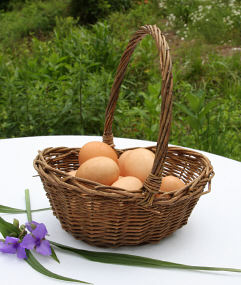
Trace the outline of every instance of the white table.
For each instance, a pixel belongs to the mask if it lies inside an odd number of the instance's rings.
[[[57,242],[82,249],[108,251],[133,254],[186,264],[212,266],[241,268],[241,163],[230,159],[208,153],[203,153],[210,159],[216,174],[212,181],[212,190],[210,194],[201,197],[197,205],[190,216],[188,224],[167,238],[156,244],[133,247],[124,247],[117,249],[102,249],[90,246],[80,241],[76,240],[62,229],[59,222],[53,215],[51,211],[33,213],[33,219],[46,224],[51,239]],[[194,271],[167,269],[152,269],[95,263],[73,255],[57,250],[57,254],[62,264],[58,264],[50,258],[38,256],[38,260],[46,267],[56,273],[66,276],[90,282],[96,285],[142,285],[177,284],[182,285],[197,284],[241,284],[241,274],[235,273]],[[32,137],[0,140],[0,156],[1,160],[0,169],[1,176],[0,183],[0,204],[25,209],[24,194],[24,189],[29,188],[30,192],[32,209],[49,207],[49,203],[39,177],[33,177],[36,173],[33,167],[33,162],[38,150],[53,146],[81,147],[86,141],[101,140],[101,137],[79,136],[50,136],[48,137]],[[0,280],[3,285],[28,284],[43,285],[65,284],[61,281],[48,278],[35,271],[25,262],[19,259],[14,255],[0,253]],[[145,141],[115,138],[116,147],[121,148],[153,145],[156,143]],[[21,223],[25,223],[27,219],[25,214],[18,215],[2,214],[3,218],[11,222],[14,216],[19,219]]]

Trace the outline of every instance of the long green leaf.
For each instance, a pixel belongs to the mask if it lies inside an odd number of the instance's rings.
[[[31,211],[30,196],[29,191],[27,188],[25,191],[25,204],[27,216],[28,222],[32,222]]]
[[[26,213],[26,210],[19,209],[15,208],[8,207],[6,206],[0,205],[0,213]]]
[[[46,276],[56,279],[65,281],[69,281],[78,283],[91,284],[91,283],[86,282],[75,279],[70,278],[59,275],[52,272],[47,269],[38,262],[38,261],[28,249],[27,252],[27,258],[25,261],[34,269],[40,273]]]
[[[2,205],[0,205],[0,213],[18,214],[25,213],[26,213],[26,210],[15,208],[10,207]],[[31,210],[32,214],[34,212],[38,212],[42,211],[51,210],[51,208],[43,208],[39,209]]]
[[[32,213],[37,212],[45,211],[53,209],[50,207],[48,208],[43,208],[39,209],[31,210]],[[25,210],[25,212],[26,212],[26,211]]]
[[[32,218],[31,207],[30,200],[29,189],[26,189],[25,192],[25,199],[26,207],[28,222],[32,222]]]
[[[218,267],[196,266],[187,265],[160,260],[149,258],[134,255],[124,254],[111,253],[107,252],[99,252],[83,250],[67,246],[51,241],[51,244],[59,248],[70,252],[75,253],[91,261],[105,263],[110,264],[114,264],[130,266],[134,266],[154,268],[171,268],[182,269],[197,270],[218,271],[222,271],[237,272],[241,273],[241,269],[228,268]]]
[[[188,109],[185,105],[177,102],[173,103],[180,109],[182,110],[180,111],[182,111],[189,116],[193,118],[194,117],[195,119],[195,114]]]
[[[56,262],[60,263],[60,262],[55,252],[55,251],[51,245],[51,256]]]

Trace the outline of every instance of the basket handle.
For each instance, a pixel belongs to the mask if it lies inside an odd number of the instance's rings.
[[[141,27],[133,36],[129,42],[127,47],[122,56],[117,70],[114,82],[112,86],[109,102],[106,109],[104,130],[103,137],[103,141],[113,147],[114,146],[113,141],[112,124],[117,101],[119,95],[120,87],[124,77],[131,56],[138,43],[148,34],[152,36],[156,43],[160,60],[162,80],[161,94],[162,98],[160,122],[160,128],[156,151],[155,158],[152,170],[150,174],[145,181],[143,186],[145,193],[142,203],[143,205],[148,204],[152,204],[155,194],[159,191],[161,183],[163,167],[168,148],[168,143],[171,125],[172,103],[172,90],[173,86],[172,69],[172,64],[169,52],[169,48],[164,36],[156,25],[146,25]]]

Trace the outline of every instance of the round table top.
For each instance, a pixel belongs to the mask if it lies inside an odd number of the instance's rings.
[[[241,217],[241,163],[237,161],[205,152],[199,151],[209,158],[214,168],[215,175],[212,181],[212,189],[210,193],[201,197],[193,211],[186,225],[168,237],[158,243],[131,247],[123,247],[116,249],[104,249],[91,246],[81,241],[76,240],[69,234],[62,229],[60,224],[51,211],[37,212],[33,213],[33,220],[45,223],[51,240],[67,245],[83,249],[131,254],[191,265],[241,268],[241,229],[240,225]],[[57,263],[50,258],[37,255],[37,259],[48,269],[58,274],[86,281],[98,285],[136,284],[140,285],[179,284],[185,285],[190,284],[241,284],[241,275],[237,273],[197,271],[174,269],[156,269],[96,263],[62,251],[56,250],[61,263]],[[36,172],[33,166],[33,160],[36,156],[38,151],[48,147],[64,146],[69,147],[80,147],[87,142],[96,140],[101,141],[102,137],[90,136],[44,136],[42,137],[31,137],[0,140],[0,154],[1,160],[0,169],[1,177],[0,181],[1,197],[0,204],[16,208],[25,209],[24,190],[29,188],[32,209],[49,207],[49,203],[39,177],[35,176]],[[19,284],[46,284],[51,285],[65,283],[42,275],[31,268],[27,263],[13,255],[0,253],[1,283],[6,285]],[[155,142],[119,138],[115,138],[114,142],[117,148],[124,148],[142,146],[154,146]],[[25,223],[27,219],[26,214],[0,214],[3,218],[10,222],[15,218],[19,219],[21,224]]]

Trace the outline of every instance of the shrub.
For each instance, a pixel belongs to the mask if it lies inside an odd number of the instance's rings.
[[[23,0],[1,0],[0,6],[0,10],[2,9],[6,11],[10,11],[16,9],[21,9],[25,3],[27,1]]]
[[[109,12],[115,11],[119,11],[119,10],[123,11],[128,9],[130,8],[133,1],[129,0],[98,0],[100,1],[92,0],[87,0],[89,1],[81,0],[71,0],[70,7],[70,14],[75,17],[79,19],[79,23],[84,24],[93,24],[98,21],[97,20],[105,17],[111,13]]]

